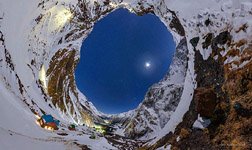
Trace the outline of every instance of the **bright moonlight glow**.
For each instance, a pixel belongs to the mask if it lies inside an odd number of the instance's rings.
[[[72,16],[72,13],[67,9],[64,9],[60,10],[57,14],[55,18],[59,26],[63,26],[67,23],[65,22],[68,22]]]
[[[49,32],[56,31],[62,29],[69,21],[70,23],[70,21],[73,16],[72,12],[68,9],[62,6],[56,6],[52,8],[51,8],[48,13],[49,16],[50,14],[49,21]]]
[[[145,64],[145,68],[150,68],[151,66],[150,62],[146,62]]]

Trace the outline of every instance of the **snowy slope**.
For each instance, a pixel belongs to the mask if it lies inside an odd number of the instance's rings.
[[[82,111],[82,114],[93,115],[98,115],[91,103],[87,102],[85,97],[82,95],[77,96],[81,102],[76,102],[76,96],[72,98],[72,103],[65,103],[66,108],[71,107],[74,111],[71,110],[63,111],[56,105],[52,103],[51,98],[47,91],[47,82],[47,77],[41,68],[48,68],[50,54],[54,53],[53,50],[60,48],[60,45],[54,45],[54,41],[65,24],[58,24],[65,20],[58,18],[57,22],[53,22],[53,19],[49,19],[46,26],[50,28],[36,27],[36,16],[47,11],[46,9],[38,8],[40,1],[26,1],[24,2],[18,1],[13,5],[14,2],[4,1],[0,1],[0,11],[1,16],[0,33],[0,71],[1,91],[0,95],[1,103],[1,121],[0,125],[1,131],[1,135],[0,142],[4,149],[17,149],[21,147],[21,149],[36,149],[48,147],[48,149],[60,149],[70,147],[74,149],[80,149],[80,147],[74,143],[83,144],[90,148],[94,147],[95,149],[112,148],[105,138],[94,140],[89,139],[90,133],[84,135],[78,139],[78,136],[62,137],[54,133],[49,132],[37,126],[36,121],[35,113],[40,115],[44,114],[50,114],[57,119],[61,120],[63,124],[77,123],[81,124],[86,123],[85,117],[80,115],[80,110],[87,109],[86,111]],[[50,14],[57,10],[62,10],[63,6],[55,7],[55,2],[48,2]],[[55,12],[55,18],[61,17]],[[18,141],[14,145],[12,141]],[[72,133],[75,135],[80,133]]]

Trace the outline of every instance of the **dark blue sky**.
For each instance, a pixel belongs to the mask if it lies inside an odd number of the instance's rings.
[[[113,12],[95,24],[93,31],[83,43],[81,50],[81,58],[76,71],[76,81],[78,87],[97,108],[99,110],[105,113],[115,113],[124,112],[136,108],[143,99],[145,94],[150,86],[160,80],[166,73],[169,67],[175,47],[171,34],[167,30],[163,23],[155,16],[150,14],[142,16],[138,16],[129,12],[125,9],[121,8]]]

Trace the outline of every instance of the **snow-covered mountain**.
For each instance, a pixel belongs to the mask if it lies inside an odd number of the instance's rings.
[[[17,0],[0,0],[0,120],[0,142],[2,149],[100,149],[135,149],[140,146],[146,149],[167,149],[172,146],[183,149],[188,147],[198,149],[204,148],[211,143],[211,149],[227,146],[234,148],[241,145],[245,149],[251,145],[250,135],[251,123],[251,92],[252,86],[251,48],[252,2],[248,0],[182,0],[178,1],[170,0],[27,0],[23,1]],[[125,135],[133,140],[114,137],[100,137],[95,140],[88,138],[92,131],[93,122],[102,121],[104,116],[111,117],[98,111],[77,88],[75,82],[74,71],[80,57],[80,49],[82,42],[90,33],[95,22],[121,6],[140,16],[151,12],[158,16],[172,34],[177,45],[172,65],[163,80],[149,88],[144,100],[136,109],[130,112],[114,116],[119,122],[123,122],[122,129]],[[61,121],[65,133],[45,131],[35,124],[36,115],[50,114]],[[199,115],[213,121],[205,132],[193,129],[193,124]],[[66,125],[71,123],[81,125],[85,123],[86,127],[80,126],[76,132],[67,131]],[[197,140],[197,144],[192,143]]]
[[[135,111],[133,116],[127,126],[125,131],[127,136],[133,138],[138,138],[144,136],[144,139],[149,139],[155,137],[155,133],[161,130],[166,125],[170,118],[170,117],[177,107],[183,91],[185,75],[187,67],[187,46],[186,41],[184,38],[178,45],[175,55],[173,59],[173,62],[170,67],[169,73],[158,83],[153,85],[148,91],[143,101]]]

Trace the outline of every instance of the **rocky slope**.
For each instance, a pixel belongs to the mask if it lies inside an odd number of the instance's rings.
[[[70,123],[83,124],[92,127],[94,121],[102,121],[101,115],[105,115],[97,110],[76,87],[74,75],[74,70],[80,58],[80,48],[82,40],[86,38],[91,31],[94,23],[114,10],[120,7],[126,8],[132,12],[141,15],[152,13],[159,17],[173,35],[177,45],[176,52],[170,69],[162,81],[150,87],[143,101],[136,110],[121,116],[131,119],[124,119],[125,135],[133,139],[148,141],[144,144],[139,142],[141,146],[147,149],[165,149],[170,148],[185,149],[189,147],[193,149],[219,149],[223,148],[244,149],[251,147],[251,109],[252,105],[251,98],[251,34],[252,4],[250,0],[182,0],[178,1],[164,0],[39,0],[15,1],[15,6],[7,0],[1,0],[0,5],[0,63],[1,103],[0,108],[6,115],[0,115],[1,119],[6,121],[0,123],[1,135],[15,134],[15,138],[22,142],[22,138],[46,143],[47,137],[53,137],[49,144],[63,142],[63,145],[78,148],[83,148],[82,144],[86,144],[85,148],[100,149],[127,149],[127,146],[117,146],[123,144],[112,138],[100,138],[101,147],[87,138],[88,132],[82,135],[82,140],[78,139],[79,133],[73,134],[67,138],[42,131],[34,123],[34,114],[51,114],[65,124]],[[211,123],[206,129],[196,129],[192,127],[199,115],[205,119],[210,119]],[[136,143],[132,142],[131,148],[140,146]],[[16,117],[21,113],[25,114],[22,118]],[[3,106],[8,106],[12,111],[8,110]],[[19,121],[19,125],[13,122],[13,120]],[[0,140],[0,143],[5,143],[5,140]],[[74,144],[73,140],[80,142]]]
[[[148,91],[143,101],[135,111],[133,116],[127,125],[125,132],[126,136],[133,138],[139,138],[141,137],[145,139],[149,139],[154,137],[156,132],[163,128],[167,123],[169,121],[170,117],[175,110],[178,104],[181,97],[183,91],[184,79],[187,67],[187,48],[186,41],[184,38],[178,45],[173,61],[170,67],[169,73],[165,76],[163,80],[158,83],[153,85]]]

